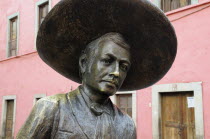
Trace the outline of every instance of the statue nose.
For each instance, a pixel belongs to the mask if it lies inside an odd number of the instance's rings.
[[[113,71],[109,74],[115,77],[119,77],[119,64],[117,62],[114,64]]]

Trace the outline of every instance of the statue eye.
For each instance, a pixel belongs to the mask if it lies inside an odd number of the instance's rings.
[[[124,71],[128,71],[128,65],[124,64],[121,64],[120,68]]]

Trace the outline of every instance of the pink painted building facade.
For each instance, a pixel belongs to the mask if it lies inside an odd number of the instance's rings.
[[[194,107],[194,118],[195,124],[194,126],[196,139],[210,139],[210,112],[208,108],[210,104],[210,73],[210,64],[208,64],[210,60],[210,26],[209,28],[210,22],[210,1],[191,1],[192,5],[191,5],[165,13],[174,26],[178,40],[178,50],[177,57],[172,67],[165,77],[153,86],[145,89],[127,93],[132,93],[133,109],[133,117],[136,122],[137,128],[137,134],[139,139],[156,139],[161,138],[162,133],[160,128],[161,110],[162,105],[161,101],[163,92],[193,92]],[[38,26],[38,10],[40,5],[47,2],[49,3],[49,11],[59,0],[33,0],[27,1],[15,0],[17,1],[8,0],[0,2],[0,87],[0,138],[5,136],[5,125],[7,113],[7,108],[9,105],[8,100],[14,100],[13,117],[12,134],[14,138],[29,114],[37,98],[48,96],[59,93],[65,93],[77,88],[78,84],[71,81],[60,75],[45,64],[39,57],[35,48],[35,38]],[[8,44],[10,39],[9,32],[11,30],[10,21],[15,17],[17,17],[17,47],[16,56],[8,57],[9,53],[9,48]],[[152,1],[157,5],[161,1]],[[111,98],[115,101],[115,97]]]

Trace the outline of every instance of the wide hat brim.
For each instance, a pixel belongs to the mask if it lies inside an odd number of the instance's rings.
[[[85,49],[86,45],[92,41],[105,34],[111,32],[116,32],[120,33],[131,47],[132,65],[120,90],[138,90],[152,85],[163,77],[171,67],[176,55],[177,47],[177,41],[174,29],[164,13],[150,2],[146,0],[64,0],[55,5],[54,7],[45,18],[39,30],[37,38],[37,50],[42,60],[55,70],[66,77],[78,83],[82,83],[79,74],[79,58],[81,51]]]

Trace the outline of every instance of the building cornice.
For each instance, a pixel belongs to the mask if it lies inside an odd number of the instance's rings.
[[[184,8],[180,8],[166,13],[165,14],[169,19],[172,22],[180,19],[187,16],[203,10],[209,7],[210,7],[210,0],[196,4],[191,5],[183,7]]]
[[[19,55],[15,56],[14,56],[0,60],[0,64],[2,62],[13,60],[16,59],[29,55],[36,54],[37,52],[38,51],[35,51],[31,52]]]

